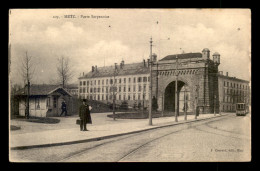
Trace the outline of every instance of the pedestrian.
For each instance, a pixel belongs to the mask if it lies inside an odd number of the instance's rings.
[[[80,130],[83,131],[88,131],[87,128],[87,123],[92,124],[92,120],[90,114],[91,107],[88,103],[86,99],[83,99],[82,104],[80,107],[79,111],[80,123]]]
[[[196,108],[196,116],[199,116],[200,109],[198,105]]]
[[[61,117],[64,112],[66,117],[67,115],[67,111],[65,99],[62,103],[61,107],[62,111],[60,115]]]

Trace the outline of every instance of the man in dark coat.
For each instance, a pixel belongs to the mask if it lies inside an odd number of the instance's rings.
[[[62,108],[62,111],[60,115],[61,117],[62,115],[65,111],[65,116],[67,116],[67,111],[65,99],[62,103],[61,110]]]
[[[80,107],[79,111],[80,123],[80,130],[83,131],[87,131],[87,125],[86,127],[87,123],[93,124],[92,123],[91,117],[90,114],[90,107],[87,103],[87,100],[85,99],[83,99],[83,103]]]
[[[196,116],[199,116],[200,109],[198,105],[196,108]]]

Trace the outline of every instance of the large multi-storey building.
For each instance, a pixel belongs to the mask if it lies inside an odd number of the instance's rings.
[[[114,66],[110,66],[102,67],[92,66],[92,70],[88,73],[79,78],[79,96],[82,98],[101,101],[106,103],[113,101],[113,92],[115,96],[115,100],[116,104],[120,104],[124,101],[127,101],[130,106],[138,105],[139,102],[146,105],[149,98],[149,83],[150,79],[149,74],[149,60],[138,63],[129,64],[125,64],[123,59],[119,65],[115,64]],[[154,55],[154,59],[156,62],[156,55]]]
[[[226,112],[234,112],[236,109],[236,103],[245,103],[248,105],[250,105],[250,92],[249,81],[244,80],[236,78],[237,77],[229,77],[228,75],[228,71],[224,76],[222,71],[220,71],[218,76],[219,96],[220,106],[220,110]]]
[[[158,107],[158,111],[175,111],[175,95],[177,94],[177,105],[178,111],[183,111],[182,110],[186,103],[188,107],[188,112],[194,112],[196,107],[199,107],[201,113],[210,113],[222,111],[234,111],[233,103],[237,102],[241,102],[245,99],[249,100],[249,91],[240,91],[240,85],[247,90],[249,89],[248,81],[227,77],[219,74],[218,67],[220,63],[220,54],[215,52],[210,59],[210,50],[206,48],[200,53],[186,53],[173,55],[169,55],[157,61],[156,53],[152,55],[152,61],[148,60],[144,60],[140,63],[126,64],[123,61],[118,65],[102,67],[92,66],[91,72],[89,72],[79,78],[79,97],[84,98],[101,101],[105,103],[113,101],[113,94],[115,94],[115,100],[116,104],[120,104],[124,101],[127,101],[129,106],[133,106],[140,103],[146,107],[148,107],[150,79],[150,68],[152,65],[152,96],[157,99]],[[232,97],[232,106],[230,101],[231,97],[230,92],[236,92]],[[230,90],[229,86],[239,86],[239,91],[235,87]],[[176,92],[175,84],[177,79],[177,93]]]

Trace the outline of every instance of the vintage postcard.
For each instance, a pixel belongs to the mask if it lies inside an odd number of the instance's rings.
[[[9,72],[9,162],[251,162],[251,9],[89,9],[85,9],[9,9],[9,43],[8,48]]]

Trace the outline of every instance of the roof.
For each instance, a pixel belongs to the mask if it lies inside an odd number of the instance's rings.
[[[118,66],[117,64],[117,71],[116,76],[125,75],[132,75],[143,74],[147,74],[149,73],[149,69],[147,66],[147,62],[145,63],[146,67],[144,67],[144,63],[142,62],[139,63],[125,64],[124,65],[121,69],[119,64]],[[79,78],[79,79],[86,78],[106,77],[113,76],[115,71],[115,66],[108,66],[104,67],[98,67],[97,69],[97,73],[96,71],[87,73],[87,74]]]
[[[78,88],[78,84],[76,83],[72,83],[74,84],[68,84],[66,87],[67,89],[71,89]]]
[[[211,51],[207,48],[205,48],[201,51],[204,52],[209,52]]]
[[[66,94],[70,96],[71,96],[70,93],[69,93],[63,88],[58,85],[51,85],[43,84],[39,85],[33,84],[30,87],[30,94],[31,96],[42,95],[48,95],[56,91],[59,91],[60,93],[60,90]],[[27,95],[27,93],[26,89],[22,88],[24,89],[21,89],[15,94],[20,95]]]
[[[177,55],[178,59],[182,59],[197,58],[202,58],[202,54],[200,53],[183,53],[185,54],[181,54],[169,55],[165,57],[158,61],[171,60],[175,60]]]
[[[216,51],[213,55],[213,56],[217,55],[221,55],[217,52]]]
[[[241,81],[242,82],[249,83],[249,81],[238,78],[234,77],[226,76],[227,75],[218,74],[218,75],[219,78],[223,78],[236,81]]]

